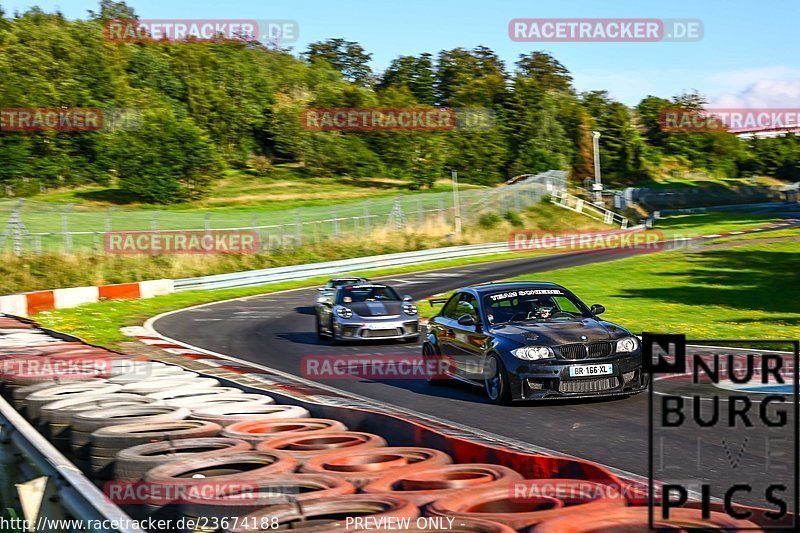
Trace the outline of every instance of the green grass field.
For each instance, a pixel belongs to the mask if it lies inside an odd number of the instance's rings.
[[[797,291],[800,281],[800,242],[794,241],[764,244],[753,241],[746,245],[697,253],[667,252],[631,257],[615,261],[517,277],[514,281],[545,280],[561,284],[573,291],[588,305],[599,303],[608,308],[603,318],[620,323],[638,335],[642,332],[683,333],[689,338],[702,339],[720,338],[737,339],[800,339],[800,308]],[[419,306],[423,316],[431,317],[441,308],[424,303]]]
[[[779,219],[754,214],[740,213],[729,213],[708,213],[684,215],[675,215],[656,220],[653,229],[661,231],[667,238],[680,237],[688,237],[744,230],[764,225]]]
[[[451,192],[450,180],[442,180],[434,184],[433,188],[416,191],[408,189],[408,182],[389,178],[372,178],[366,179],[309,177],[304,175],[297,169],[286,167],[275,167],[268,176],[255,175],[241,170],[229,170],[224,178],[214,184],[204,199],[168,205],[151,205],[129,201],[121,191],[113,187],[92,186],[55,190],[29,197],[30,201],[64,204],[71,203],[84,209],[101,210],[111,207],[150,211],[156,210],[181,212],[199,210],[223,213],[280,211],[306,207],[325,206],[374,198],[393,197],[399,194],[418,194]],[[485,188],[463,183],[460,189],[465,190]]]

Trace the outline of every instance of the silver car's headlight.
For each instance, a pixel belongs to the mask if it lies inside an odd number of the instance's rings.
[[[617,341],[616,348],[617,353],[628,353],[632,352],[636,350],[638,346],[638,340],[634,337],[627,337]]]
[[[337,316],[341,318],[347,319],[353,316],[353,311],[346,307],[340,306],[341,307],[337,307],[336,312]]]
[[[416,315],[418,311],[417,307],[413,304],[409,303],[405,303],[403,306],[403,312],[408,315]]]
[[[511,353],[516,357],[520,359],[533,361],[543,359],[552,358],[554,355],[552,349],[546,346],[526,346],[511,350]]]

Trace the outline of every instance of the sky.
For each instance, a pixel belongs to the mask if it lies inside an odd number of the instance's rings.
[[[613,98],[632,106],[649,94],[668,98],[692,90],[700,91],[713,107],[800,107],[800,48],[796,41],[800,2],[789,0],[730,1],[710,0],[648,2],[627,0],[586,1],[582,0],[493,0],[487,1],[465,0],[131,0],[127,2],[142,19],[290,19],[298,22],[299,38],[292,46],[299,53],[311,42],[337,37],[359,42],[372,57],[372,69],[382,72],[395,57],[462,47],[489,46],[510,68],[520,55],[537,50],[548,51],[570,70],[577,90],[607,90]],[[528,43],[512,41],[508,33],[508,22],[516,18],[646,18],[699,19],[703,21],[704,37],[696,42],[603,43],[572,42]],[[0,4],[8,14],[37,6],[47,11],[60,11],[69,18],[86,18],[88,9],[98,10],[98,2],[90,0],[0,0]]]

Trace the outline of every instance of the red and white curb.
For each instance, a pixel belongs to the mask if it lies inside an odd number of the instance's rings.
[[[27,317],[43,311],[75,307],[80,305],[107,300],[148,298],[168,294],[174,292],[174,281],[169,279],[147,281],[99,286],[67,288],[32,292],[4,296],[0,296],[0,313],[18,316]]]

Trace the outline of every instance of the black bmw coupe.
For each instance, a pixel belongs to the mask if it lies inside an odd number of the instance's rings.
[[[592,397],[607,395],[628,395],[644,391],[648,380],[643,373],[640,340],[623,327],[597,317],[606,310],[602,305],[587,306],[569,290],[553,283],[537,282],[517,282],[480,285],[462,288],[446,301],[440,312],[430,320],[422,351],[428,382],[436,385],[453,379],[483,387],[490,401],[501,405],[516,400]]]

